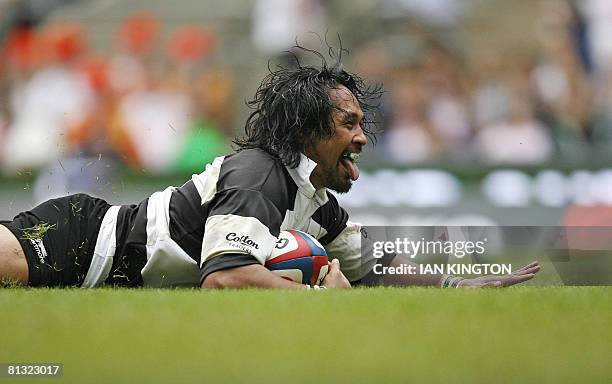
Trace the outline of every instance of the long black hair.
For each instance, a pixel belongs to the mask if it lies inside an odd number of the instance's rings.
[[[234,140],[237,151],[254,148],[260,148],[281,159],[284,164],[293,168],[298,166],[301,155],[309,145],[331,137],[335,130],[332,119],[332,112],[335,106],[330,97],[329,91],[342,85],[350,90],[357,100],[364,114],[362,128],[366,136],[373,142],[378,131],[376,122],[379,114],[379,100],[382,93],[382,85],[366,85],[362,78],[343,69],[341,59],[346,50],[341,47],[337,52],[330,46],[328,54],[334,61],[330,66],[320,52],[302,47],[296,44],[293,48],[303,52],[316,55],[321,61],[320,66],[303,65],[294,53],[295,66],[277,66],[275,71],[269,68],[269,74],[263,79],[252,100],[247,101],[247,105],[253,110],[245,123],[245,136]]]

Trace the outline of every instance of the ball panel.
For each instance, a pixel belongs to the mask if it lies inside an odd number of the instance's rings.
[[[289,232],[293,233],[297,238],[302,238],[309,248],[310,248],[312,256],[322,256],[327,254],[324,248],[317,242],[315,242],[314,238],[309,235],[305,233],[300,231],[290,230]]]
[[[326,276],[328,269],[329,262],[327,256],[312,256],[312,270],[316,272],[311,274],[311,278],[310,285],[321,285],[322,280]]]
[[[293,259],[297,257],[310,256],[327,256],[326,252],[324,248],[316,243],[314,239],[307,234],[303,232],[295,230],[289,230],[280,232],[278,240],[272,253],[272,257],[266,262],[266,265]]]
[[[294,282],[301,282],[304,280],[302,271],[299,269],[287,269],[283,270],[272,270],[271,272],[275,274],[284,279]]]
[[[302,271],[300,280],[292,280],[304,284],[310,284],[311,278],[313,274],[313,263],[311,257],[302,257],[289,260],[282,261],[270,265],[266,265],[267,268],[274,272],[275,271],[282,272],[296,269]]]
[[[290,230],[288,231],[281,231],[270,258],[265,262],[265,266],[274,273],[281,277],[298,283],[312,285],[320,285],[328,270],[328,259],[325,250],[318,242],[315,238],[306,233],[296,230]]]

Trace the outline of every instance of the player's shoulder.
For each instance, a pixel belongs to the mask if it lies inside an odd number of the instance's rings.
[[[219,189],[245,189],[262,191],[268,185],[280,185],[286,183],[286,171],[281,161],[277,158],[263,150],[259,149],[246,149],[226,156],[221,165],[219,177]]]

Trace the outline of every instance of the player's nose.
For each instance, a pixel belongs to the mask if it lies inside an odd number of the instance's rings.
[[[354,137],[353,138],[353,143],[358,145],[362,147],[366,145],[368,141],[366,136],[361,126],[359,126],[358,131]]]

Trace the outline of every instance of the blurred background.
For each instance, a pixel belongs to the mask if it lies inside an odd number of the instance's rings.
[[[267,72],[268,64],[291,62],[286,52],[296,42],[320,50],[322,37],[338,47],[338,34],[350,54],[344,58],[345,67],[384,87],[382,127],[386,130],[361,158],[362,176],[350,193],[338,197],[355,220],[370,225],[608,225],[612,220],[612,117],[612,0],[252,0],[175,0],[0,0],[0,217],[7,218],[48,198],[81,191],[102,197],[114,204],[135,203],[170,184],[180,185],[213,158],[231,151],[231,139],[241,132],[249,111],[245,104]]]

